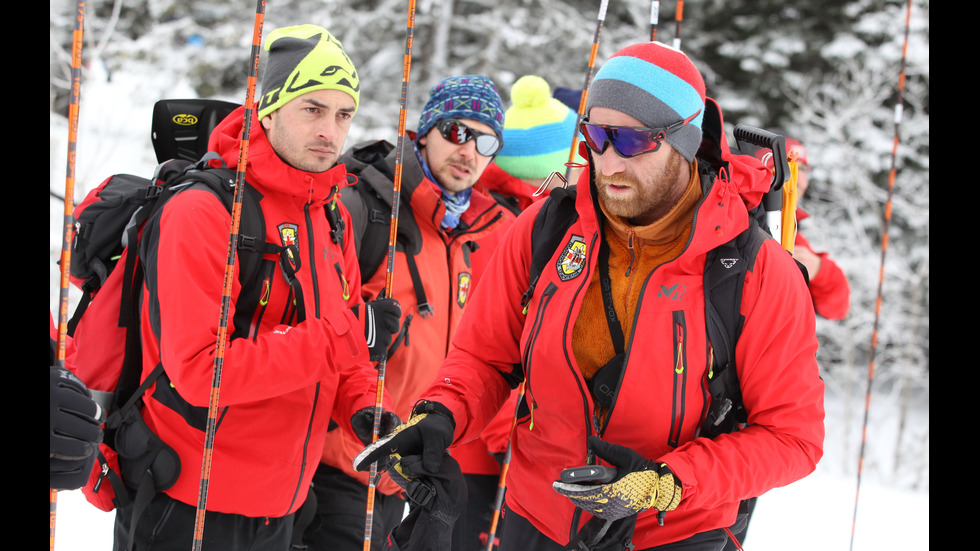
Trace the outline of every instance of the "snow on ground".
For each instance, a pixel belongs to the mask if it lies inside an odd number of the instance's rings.
[[[879,442],[894,442],[894,434],[889,425],[880,424],[870,429],[860,489],[856,477],[858,459],[857,440],[851,438],[852,453],[846,454],[839,416],[843,410],[837,400],[828,399],[828,434],[825,445],[825,456],[813,474],[788,486],[771,490],[759,499],[744,547],[745,551],[877,551],[928,550],[930,530],[928,472],[919,473],[919,478],[898,480],[887,473],[893,449]],[[55,551],[107,551],[111,549],[113,513],[104,513],[88,503],[80,491],[59,492],[57,511]],[[923,409],[913,416],[911,433],[928,429],[928,411]],[[877,416],[889,416],[892,405],[883,399],[872,399],[872,411],[879,407]],[[915,451],[916,443],[905,448]],[[854,531],[854,542],[851,548],[852,527]]]

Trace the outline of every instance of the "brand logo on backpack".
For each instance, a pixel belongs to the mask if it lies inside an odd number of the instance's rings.
[[[458,277],[458,281],[457,302],[460,308],[464,307],[466,303],[470,289],[471,275],[467,272],[461,272]]]
[[[191,114],[176,114],[172,119],[175,124],[182,126],[192,126],[198,124],[198,118]]]
[[[722,258],[718,261],[727,269],[731,268],[737,263],[738,259],[736,258]]]
[[[582,236],[572,235],[571,239],[566,245],[558,260],[557,269],[559,278],[563,281],[567,281],[576,277],[581,274],[583,269],[587,251],[587,246]]]

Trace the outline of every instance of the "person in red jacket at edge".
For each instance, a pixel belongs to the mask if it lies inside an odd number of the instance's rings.
[[[443,465],[449,445],[476,439],[519,383],[526,382],[526,407],[512,442],[500,551],[580,549],[720,551],[727,541],[741,501],[808,476],[823,455],[824,389],[816,361],[817,340],[812,302],[797,264],[775,239],[766,239],[746,274],[740,310],[745,322],[734,350],[747,424],[711,439],[699,435],[710,397],[704,390],[713,351],[706,338],[703,278],[707,253],[749,227],[749,209],[760,204],[772,176],[755,157],[730,155],[718,102],[706,97],[702,75],[685,53],[654,41],[627,46],[608,59],[594,77],[580,130],[588,143],[589,169],[577,180],[577,215],[542,275],[525,310],[520,301],[528,286],[532,226],[544,200],[535,203],[520,215],[493,256],[434,383],[423,393],[408,421],[363,450],[355,460],[355,468],[366,471],[374,460],[431,502],[432,515],[441,516],[459,506]],[[561,470],[586,464],[610,465],[618,470],[609,482],[581,485],[558,482]],[[609,368],[620,371],[612,399],[598,408],[589,383]],[[699,150],[720,160],[726,170],[701,172]],[[407,542],[424,549],[427,526],[415,524]],[[625,347],[622,355],[616,353],[613,333],[621,333]]]
[[[550,84],[538,75],[525,75],[515,81],[510,90],[510,106],[505,112],[503,132],[504,144],[501,151],[484,171],[480,181],[501,204],[508,205],[517,215],[534,202],[546,198],[550,190],[562,184],[562,178],[552,178],[545,189],[540,189],[555,170],[564,177],[578,118],[577,113],[555,98],[551,97]],[[516,389],[479,437],[469,442],[454,445],[449,451],[459,464],[467,486],[468,500],[453,529],[452,551],[485,551],[496,507],[502,466],[505,458],[519,393]],[[572,161],[570,173],[572,180],[580,173],[585,160],[577,155]],[[482,274],[489,255],[474,257],[474,274]],[[498,540],[505,524],[498,514],[494,540]]]
[[[391,299],[364,304],[359,291],[360,279],[348,214],[337,200],[338,190],[348,184],[344,165],[336,163],[358,105],[360,84],[354,65],[334,36],[318,25],[299,25],[276,29],[266,37],[267,60],[262,91],[250,131],[245,180],[260,193],[267,240],[296,248],[300,259],[291,285],[273,260],[263,307],[257,310],[247,337],[228,340],[225,349],[219,399],[220,418],[213,445],[203,536],[203,549],[289,549],[295,513],[304,505],[330,419],[370,443],[378,376],[371,360],[383,352],[398,329],[399,305]],[[158,232],[143,236],[146,274],[142,308],[143,376],[161,362],[166,372],[145,393],[142,414],[147,426],[179,455],[181,469],[174,485],[151,499],[136,527],[130,525],[131,505],[116,510],[114,549],[125,549],[132,531],[136,549],[185,549],[193,542],[205,441],[205,425],[200,421],[209,404],[231,216],[215,194],[192,188],[175,196],[162,209]],[[208,146],[229,166],[238,166],[245,108],[239,106],[212,131]],[[338,209],[346,224],[342,239],[333,239],[327,209]],[[235,304],[239,288],[236,278],[230,303]],[[377,339],[370,347],[365,336],[374,333]],[[381,404],[390,411],[390,398]]]
[[[798,229],[795,236],[793,256],[808,270],[808,286],[816,315],[831,320],[841,320],[848,314],[850,301],[850,286],[845,274],[836,262],[825,252],[817,253]],[[801,200],[808,188],[811,167],[805,146],[797,139],[789,136],[785,130],[774,128],[771,132],[784,136],[788,158],[796,161],[798,167],[797,196]],[[734,539],[744,544],[757,499],[755,496],[742,502],[740,511],[741,521],[738,527],[733,526]],[[772,171],[773,161],[769,150],[760,148],[753,153]],[[796,210],[797,224],[811,216],[798,206]],[[738,547],[730,540],[724,551],[737,551]]]
[[[793,256],[808,269],[809,287],[816,314],[830,320],[842,320],[848,314],[850,302],[850,287],[846,276],[837,263],[825,252],[816,252],[800,231],[796,232]],[[782,129],[772,129],[773,132],[784,136],[788,158],[795,159],[798,165],[797,198],[802,200],[808,188],[811,168],[805,146],[797,139],[789,136]],[[798,224],[810,217],[809,213],[797,206],[796,215]],[[771,156],[765,157],[766,150],[759,149],[755,155],[766,162],[768,167],[772,166]]]

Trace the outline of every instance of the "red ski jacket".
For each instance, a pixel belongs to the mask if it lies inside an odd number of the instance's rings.
[[[626,353],[626,368],[601,438],[634,449],[643,456],[668,465],[683,484],[683,498],[677,510],[668,513],[661,527],[652,508],[639,515],[633,542],[640,549],[685,539],[696,533],[731,526],[740,501],[807,476],[821,459],[824,434],[823,386],[816,361],[815,317],[809,293],[794,261],[776,240],[766,240],[746,275],[741,310],[746,319],[734,353],[749,424],[742,430],[710,439],[695,436],[706,414],[708,357],[703,294],[703,272],[707,253],[748,227],[747,206],[758,205],[771,177],[757,160],[723,155],[728,167],[712,182],[701,182],[703,196],[696,209],[691,236],[681,255],[646,274]],[[542,202],[535,203],[518,218],[488,267],[460,325],[451,351],[434,384],[421,397],[447,405],[455,417],[457,442],[475,439],[498,411],[522,376],[527,377],[526,398],[530,414],[520,420],[513,443],[507,486],[507,506],[558,543],[568,542],[575,507],[551,487],[562,469],[583,464],[588,454],[586,439],[593,432],[594,401],[574,356],[571,337],[586,289],[596,268],[601,224],[590,174],[582,173],[575,205],[580,218],[572,225],[541,276],[525,314],[520,300],[528,285],[532,225]],[[729,151],[722,134],[721,152]]]
[[[260,192],[268,242],[298,245],[301,263],[296,275],[301,284],[306,320],[297,324],[295,298],[278,265],[267,272],[268,291],[254,316],[248,338],[229,340],[225,347],[218,406],[220,418],[214,440],[207,510],[256,517],[281,517],[297,510],[306,498],[331,416],[349,431],[352,413],[375,404],[377,375],[369,359],[362,326],[349,308],[362,301],[357,291],[360,280],[347,212],[338,206],[347,223],[342,245],[332,242],[324,205],[347,182],[345,166],[339,165],[323,173],[308,173],[288,166],[275,154],[260,124],[252,124],[245,179]],[[198,501],[207,414],[211,389],[231,219],[228,210],[208,191],[191,189],[181,193],[164,206],[158,237],[151,242],[142,319],[144,342],[144,375],[161,361],[166,374],[146,392],[143,415],[150,428],[179,453],[182,468],[178,481],[165,493],[195,507]],[[237,166],[244,108],[239,108],[218,125],[211,135],[209,150],[219,152],[229,167]],[[240,284],[236,273],[232,285],[229,317],[232,321]],[[229,321],[228,335],[236,329]]]

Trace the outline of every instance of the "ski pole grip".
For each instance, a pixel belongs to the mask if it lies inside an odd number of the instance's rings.
[[[762,129],[743,124],[737,124],[733,130],[733,135],[740,144],[744,142],[759,147],[766,148],[772,151],[774,166],[774,178],[771,189],[775,191],[781,189],[790,174],[784,136]]]

